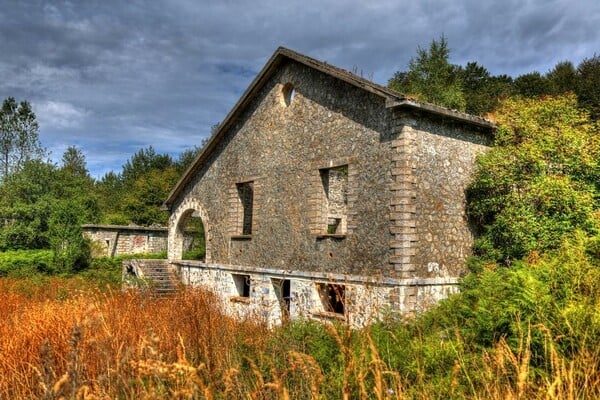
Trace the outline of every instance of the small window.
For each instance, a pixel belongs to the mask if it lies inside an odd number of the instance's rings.
[[[327,284],[323,283],[318,285],[319,294],[324,310],[328,312],[344,315],[345,313],[345,300],[346,302],[345,286],[337,284]]]
[[[233,279],[236,287],[238,297],[250,297],[250,275],[242,274],[232,274]]]
[[[271,279],[276,297],[279,303],[280,309],[282,316],[282,320],[286,320],[289,319],[290,313],[291,296],[290,291],[290,280],[286,279],[279,279],[271,278]]]
[[[286,83],[283,87],[282,91],[282,95],[284,102],[285,106],[290,106],[295,96],[295,88],[293,84],[291,83]]]
[[[242,235],[252,235],[253,204],[254,191],[253,182],[245,182],[236,184],[239,197],[241,208],[240,207],[241,231]]]
[[[342,235],[346,233],[347,223],[347,214],[348,174],[348,165],[320,170],[322,183],[325,196],[325,212],[326,220],[325,233],[332,234]]]

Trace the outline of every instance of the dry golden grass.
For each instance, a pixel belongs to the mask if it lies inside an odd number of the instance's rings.
[[[215,305],[214,299],[208,294],[192,290],[183,292],[171,298],[153,299],[131,293],[70,290],[66,295],[61,280],[50,281],[42,287],[23,289],[18,281],[0,279],[0,303],[3,309],[0,319],[0,398],[12,399],[59,398],[196,398],[202,393],[208,399],[214,393],[228,389],[223,379],[238,362],[234,353],[237,341],[242,337],[264,338],[267,330],[262,324],[235,322],[223,315]]]
[[[0,279],[0,399],[325,399],[416,399],[449,398],[498,399],[575,399],[600,397],[600,372],[597,353],[583,352],[573,359],[566,360],[555,350],[551,334],[547,332],[547,351],[551,359],[550,374],[538,377],[531,368],[530,332],[523,332],[521,341],[516,350],[502,340],[485,353],[466,353],[467,346],[457,346],[453,370],[447,372],[446,388],[432,382],[424,369],[414,371],[417,378],[411,379],[408,373],[391,369],[382,358],[369,330],[354,333],[342,324],[326,326],[326,332],[333,338],[332,345],[342,361],[337,370],[327,371],[303,347],[287,345],[285,335],[271,331],[260,320],[235,321],[224,314],[212,294],[194,290],[184,290],[169,298],[153,299],[134,293],[100,291],[61,279],[51,279],[38,286],[11,279]],[[457,343],[463,343],[456,332]]]

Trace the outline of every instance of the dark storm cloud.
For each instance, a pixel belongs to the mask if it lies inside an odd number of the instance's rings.
[[[174,154],[199,143],[210,131],[211,126],[222,119],[276,48],[283,45],[343,68],[357,71],[383,85],[396,70],[404,69],[418,46],[424,47],[444,33],[452,49],[451,61],[460,64],[475,60],[494,73],[516,75],[537,70],[543,73],[562,60],[578,62],[599,52],[600,4],[594,0],[576,1],[507,0],[503,1],[356,1],[313,0],[284,2],[279,0],[199,2],[195,0],[177,0],[158,2],[132,1],[0,1],[0,99],[10,96],[31,101],[41,124],[41,138],[57,160],[68,145],[78,145],[86,154],[90,170],[96,177],[109,170],[118,170],[130,155],[141,147],[152,145],[158,151]]]

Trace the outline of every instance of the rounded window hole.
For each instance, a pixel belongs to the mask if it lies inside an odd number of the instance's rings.
[[[283,86],[282,93],[284,102],[286,106],[290,106],[295,96],[295,88],[293,84],[291,83],[287,83]]]
[[[329,258],[333,258],[333,253],[329,252],[328,255]]]

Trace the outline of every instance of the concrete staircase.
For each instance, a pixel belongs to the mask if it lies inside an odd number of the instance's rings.
[[[148,293],[152,296],[161,297],[173,294],[181,283],[176,268],[171,266],[167,260],[152,260],[133,259],[123,261],[123,271],[122,280],[124,289],[136,288]]]

